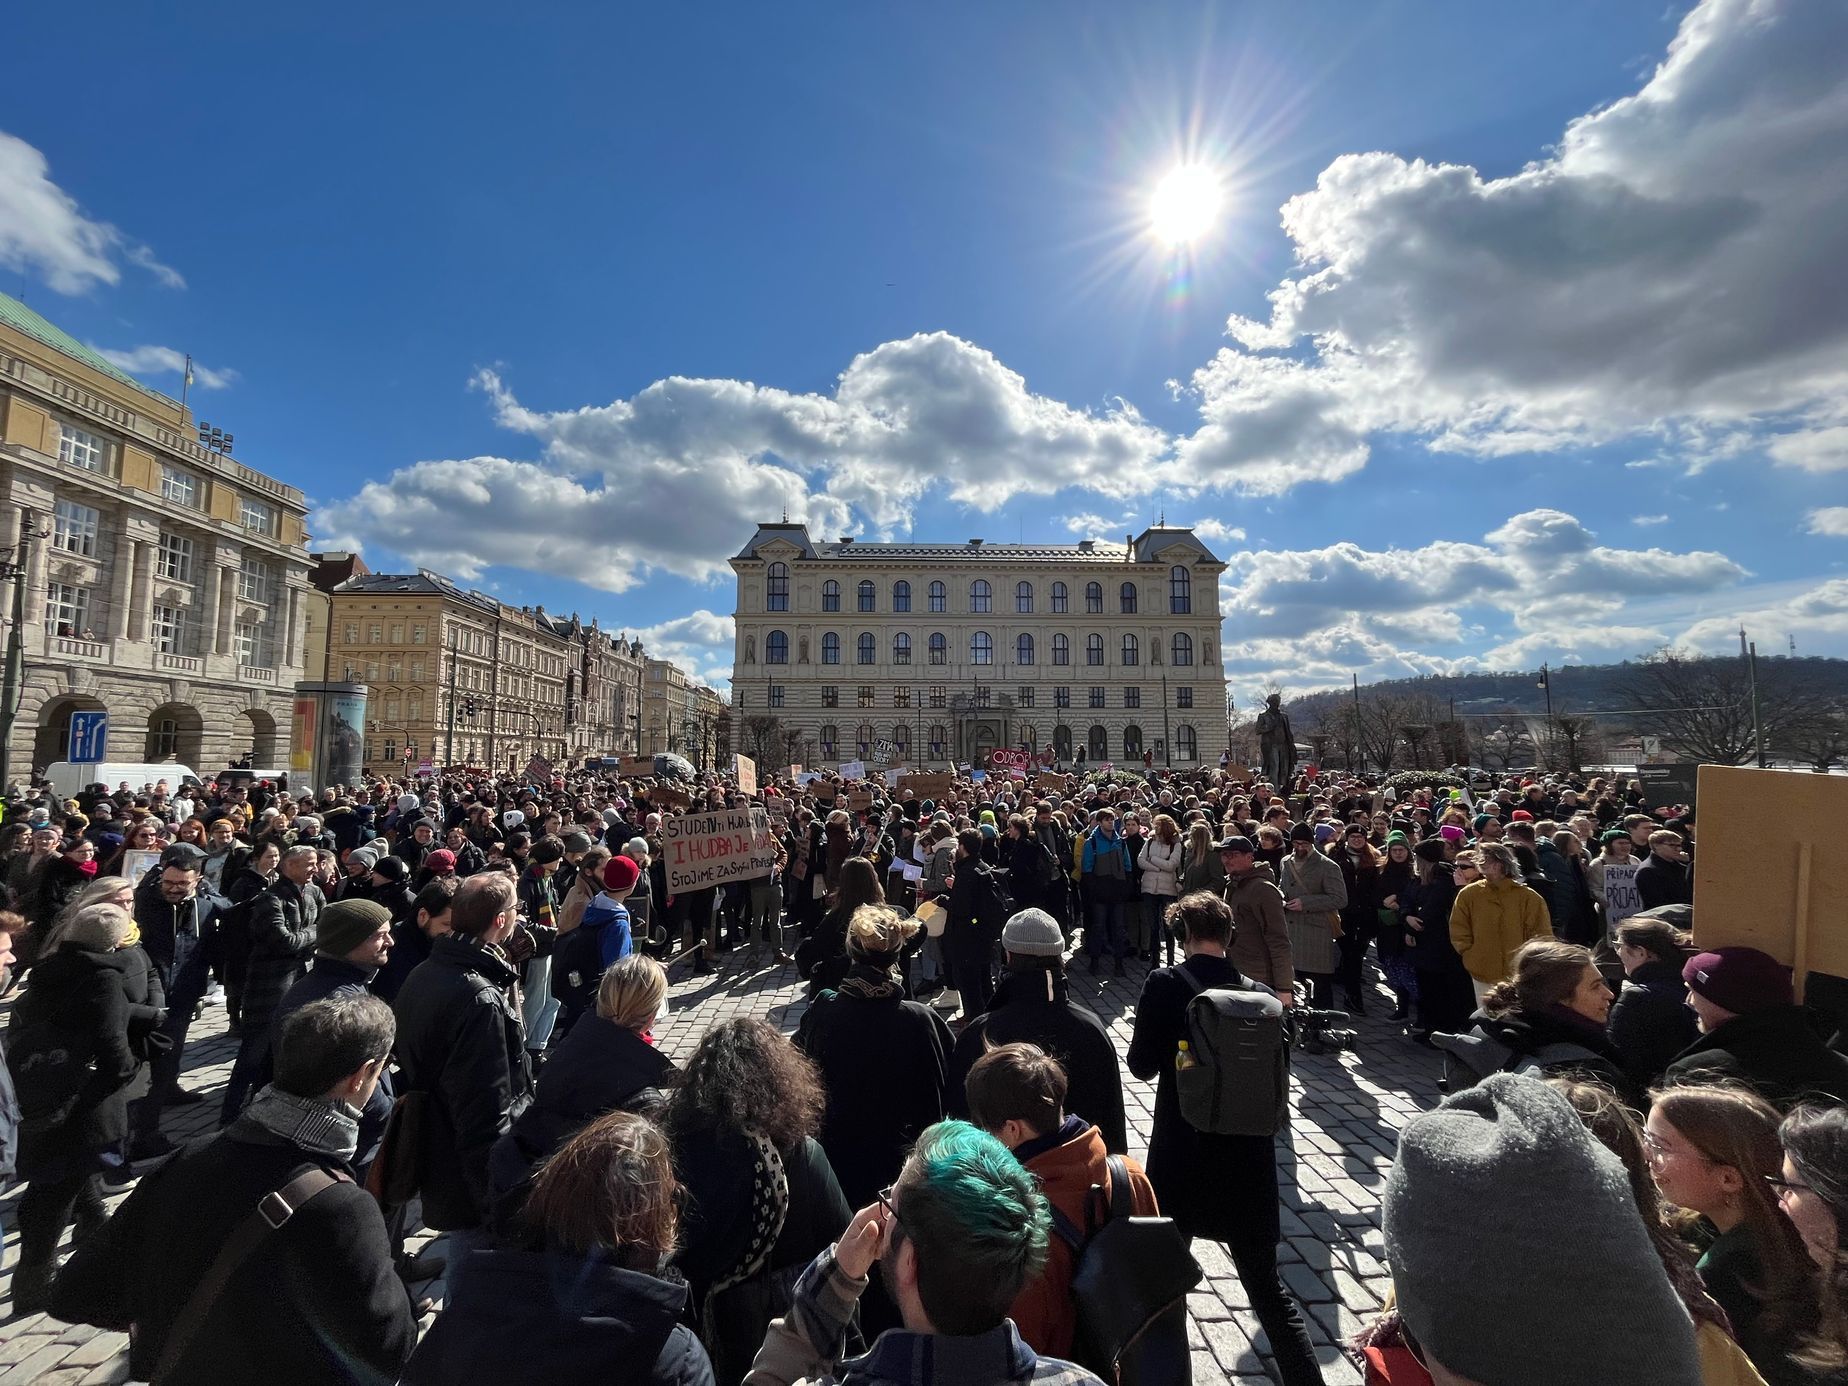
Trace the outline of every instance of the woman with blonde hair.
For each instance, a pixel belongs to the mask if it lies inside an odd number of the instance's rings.
[[[1145,908],[1152,913],[1146,961],[1157,963],[1158,945],[1165,943],[1167,965],[1174,964],[1174,940],[1165,923],[1167,907],[1177,899],[1183,849],[1179,827],[1172,816],[1165,812],[1154,815],[1151,832],[1141,850],[1141,893]]]
[[[586,1123],[611,1110],[656,1112],[678,1079],[678,1069],[655,1045],[652,1028],[665,1011],[668,991],[667,974],[659,962],[644,955],[631,954],[608,967],[599,983],[594,1014],[584,1014],[555,1046],[538,1079],[533,1101],[494,1146],[489,1160],[493,1223],[498,1230],[510,1228],[528,1193],[534,1170]]]
[[[1210,825],[1203,819],[1192,823],[1182,850],[1178,882],[1179,893],[1184,896],[1203,889],[1214,894],[1222,894],[1226,880],[1225,867],[1217,851]]]
[[[1460,888],[1453,906],[1449,925],[1453,945],[1473,979],[1479,1002],[1491,987],[1509,975],[1516,951],[1531,940],[1552,938],[1551,920],[1544,897],[1526,885],[1512,848],[1490,841],[1475,848],[1483,877]]]
[[[539,1170],[522,1220],[523,1244],[474,1252],[468,1276],[453,1283],[449,1302],[405,1368],[404,1386],[471,1381],[543,1380],[557,1386],[623,1381],[643,1386],[689,1386],[713,1380],[706,1351],[683,1320],[688,1291],[669,1265],[678,1243],[680,1190],[668,1141],[660,1129],[641,1115],[615,1110],[586,1124]]]

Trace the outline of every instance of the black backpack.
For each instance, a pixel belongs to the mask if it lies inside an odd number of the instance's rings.
[[[1071,1291],[1076,1323],[1072,1358],[1102,1379],[1117,1386],[1187,1386],[1190,1380],[1190,1351],[1187,1340],[1186,1298],[1204,1277],[1187,1244],[1171,1218],[1136,1216],[1127,1163],[1120,1155],[1108,1157],[1110,1192],[1094,1184],[1087,1197],[1086,1226],[1082,1230],[1055,1206],[1049,1205],[1056,1235],[1072,1249],[1075,1263]]]
[[[550,980],[550,992],[561,1004],[566,1015],[573,1017],[593,1007],[602,977],[602,927],[581,926],[560,938],[553,953]]]
[[[1197,1130],[1210,1133],[1265,1136],[1277,1134],[1287,1113],[1289,1074],[1283,1003],[1268,989],[1252,983],[1236,987],[1203,987],[1184,967],[1173,970],[1193,992],[1186,1009],[1186,1031],[1193,1064],[1176,1072],[1176,1093],[1182,1117]]]
[[[1014,912],[1013,901],[1002,874],[984,865],[978,868],[978,874],[983,884],[979,890],[978,915],[983,936],[992,942],[1000,938],[1007,922]]]

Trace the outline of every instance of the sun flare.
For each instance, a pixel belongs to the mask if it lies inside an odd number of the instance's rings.
[[[1155,187],[1149,203],[1149,223],[1152,234],[1163,243],[1177,247],[1193,243],[1212,230],[1218,219],[1224,199],[1224,191],[1218,176],[1212,169],[1200,164],[1182,164],[1169,171]]]

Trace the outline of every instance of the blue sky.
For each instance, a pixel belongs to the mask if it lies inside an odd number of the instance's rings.
[[[1235,695],[1434,670],[1627,657],[1668,642],[1723,647],[1745,618],[1762,645],[1847,655],[1848,290],[1836,266],[1848,209],[1848,8],[1827,0],[1480,5],[1328,2],[1277,6],[1072,4],[764,7],[490,6],[119,9],[85,28],[76,69],[69,20],[42,6],[9,22],[18,61],[0,98],[0,287],[172,391],[159,348],[188,353],[223,378],[193,396],[199,415],[237,433],[241,457],[306,489],[322,541],[359,542],[376,568],[423,562],[516,599],[595,614],[719,681],[730,668],[728,553],[784,507],[830,534],[1058,539],[1193,519],[1228,560],[1225,647]],[[1149,191],[1179,161],[1207,167],[1225,196],[1205,235],[1176,252],[1148,234]]]

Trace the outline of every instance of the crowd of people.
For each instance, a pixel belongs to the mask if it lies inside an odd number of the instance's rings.
[[[1133,1343],[1104,1342],[1085,1287],[1131,1266],[1097,1228],[1131,1215],[1225,1247],[1286,1386],[1324,1380],[1311,1330],[1278,1270],[1283,1102],[1274,1128],[1202,1121],[1181,1080],[1202,1062],[1202,1005],[1233,993],[1274,1019],[1283,1051],[1316,1011],[1390,1006],[1398,1042],[1437,1050],[1448,1096],[1406,1125],[1382,1202],[1394,1301],[1350,1348],[1376,1382],[1848,1382],[1848,1061],[1779,962],[1749,947],[1698,948],[1690,935],[1694,812],[1646,810],[1634,783],[1536,776],[1389,792],[1355,776],[1310,773],[1277,788],[1226,765],[1216,772],[958,777],[934,798],[820,774],[744,790],[724,775],[669,782],[570,770],[543,784],[466,774],[304,793],[249,780],[13,795],[0,828],[0,965],[13,955],[0,1154],[23,1185],[12,1310],[132,1332],[136,1379],[313,1381],[986,1382],[1187,1381],[1189,1350],[1163,1306]],[[728,954],[737,969],[790,969],[808,995],[794,1034],[742,1017],[714,1025],[670,1061],[659,1046],[671,982],[710,974]],[[754,809],[767,874],[681,889],[662,849],[667,818],[721,807]],[[184,1085],[189,1027],[219,1005],[239,1045],[213,1135],[176,1149],[162,1114],[206,1097]],[[1125,1062],[1080,988],[1138,986]],[[421,1335],[414,1285],[441,1278],[442,1307]],[[1134,1105],[1153,1106],[1145,1161],[1128,1157]],[[446,1234],[421,1256],[405,1250],[419,1226]]]

